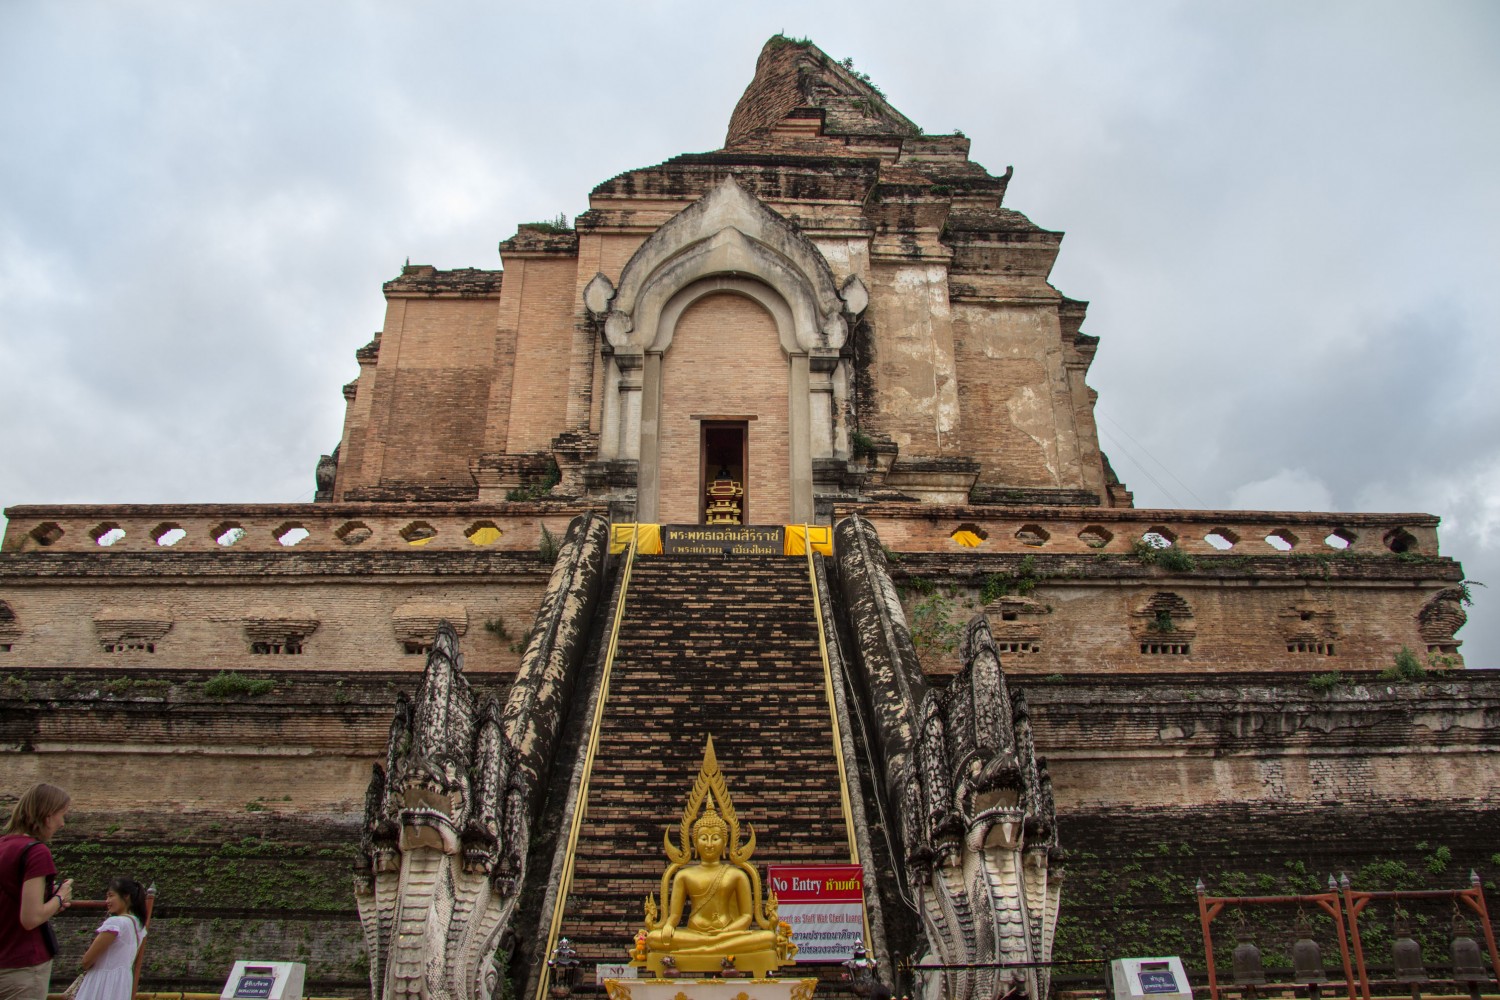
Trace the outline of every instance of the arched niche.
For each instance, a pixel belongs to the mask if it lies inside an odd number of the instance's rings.
[[[610,357],[606,370],[601,419],[600,460],[638,460],[636,518],[646,522],[658,521],[662,358],[669,352],[681,314],[706,295],[727,293],[753,300],[772,316],[787,368],[790,522],[813,520],[813,460],[848,457],[847,433],[840,417],[849,377],[840,353],[848,332],[848,316],[862,309],[867,296],[857,278],[849,278],[841,292],[822,253],[789,222],[741,188],[731,177],[658,229],[633,255],[622,272],[618,290],[601,274],[585,288],[585,304],[602,319]]]

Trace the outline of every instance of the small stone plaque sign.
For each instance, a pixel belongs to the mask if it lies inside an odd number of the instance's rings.
[[[637,979],[637,968],[628,964],[609,964],[601,963],[596,966],[596,974],[595,979],[596,985],[604,985],[606,979]]]
[[[1139,975],[1142,990],[1144,994],[1173,993],[1180,992],[1174,974],[1169,970],[1148,970],[1143,968]]]
[[[242,975],[237,982],[233,995],[238,1000],[265,1000],[270,997],[276,978],[272,975]]]
[[[664,525],[661,530],[663,554],[739,555],[782,556],[785,550],[785,527],[780,525],[754,526]]]

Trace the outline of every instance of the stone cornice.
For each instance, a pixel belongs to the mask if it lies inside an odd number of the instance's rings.
[[[405,265],[399,277],[383,284],[386,297],[499,298],[503,275],[503,271],[469,268],[441,271],[429,265]]]
[[[239,581],[264,577],[307,584],[331,579],[354,580],[373,577],[490,578],[532,578],[544,584],[552,568],[539,560],[535,552],[474,550],[470,551],[438,550],[343,552],[331,551],[289,552],[119,552],[104,557],[86,552],[34,552],[6,553],[0,560],[0,579],[7,587],[68,582],[130,580],[134,586],[149,581],[180,583],[189,579]]]

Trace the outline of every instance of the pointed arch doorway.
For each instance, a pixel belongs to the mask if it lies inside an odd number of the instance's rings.
[[[647,523],[700,523],[702,475],[693,475],[703,465],[701,429],[686,418],[689,411],[721,406],[759,415],[745,435],[756,437],[745,472],[754,479],[755,511],[746,514],[768,524],[813,522],[815,462],[832,469],[850,455],[845,416],[850,375],[843,353],[850,319],[863,314],[869,295],[857,274],[838,284],[823,252],[797,227],[745,190],[730,176],[659,227],[629,258],[616,285],[602,271],[584,289],[585,306],[602,323],[609,350],[600,415],[599,461],[636,463],[636,520]],[[723,301],[700,305],[699,299],[737,299],[753,303],[753,310],[735,309],[700,334],[699,362],[719,348],[736,347],[711,367],[692,363],[676,339],[679,323],[723,311]],[[747,324],[765,328],[753,336]]]

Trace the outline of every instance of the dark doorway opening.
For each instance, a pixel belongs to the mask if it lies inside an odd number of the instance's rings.
[[[748,524],[748,493],[745,475],[748,463],[748,423],[743,421],[730,422],[705,422],[701,424],[699,524]]]

